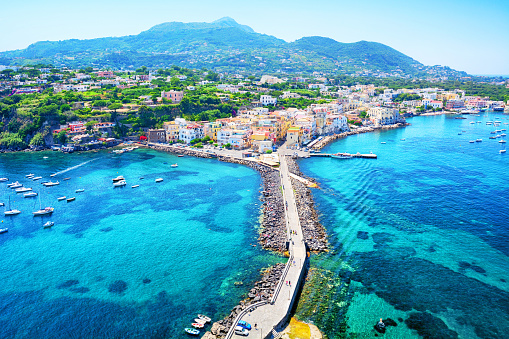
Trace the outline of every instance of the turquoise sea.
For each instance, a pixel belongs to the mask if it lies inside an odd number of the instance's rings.
[[[313,192],[322,220],[329,233],[333,252],[312,258],[312,266],[331,271],[343,282],[335,287],[338,292],[328,303],[328,314],[309,317],[331,338],[373,338],[376,333],[373,328],[379,318],[392,318],[397,326],[388,326],[384,338],[504,338],[509,336],[509,155],[498,153],[505,145],[489,138],[491,130],[508,128],[509,116],[498,113],[485,113],[462,120],[446,115],[410,118],[409,127],[351,136],[327,146],[322,152],[376,153],[378,160],[317,158],[301,160],[299,164],[303,172],[318,179],[322,188]],[[486,125],[487,120],[501,120],[500,127]],[[346,333],[341,333],[340,323],[345,323]],[[482,142],[468,143],[479,138]]]
[[[0,338],[181,338],[196,314],[203,313],[217,320],[228,314],[259,276],[259,270],[281,260],[251,244],[256,244],[260,210],[259,192],[261,181],[257,172],[246,167],[210,160],[176,156],[160,152],[139,149],[119,156],[106,152],[71,154],[51,152],[0,154],[0,177],[8,177],[10,182],[18,180],[40,194],[40,205],[54,207],[55,211],[51,217],[33,217],[31,213],[39,208],[39,198],[25,198],[0,183],[0,202],[7,204],[10,196],[12,207],[23,211],[18,216],[1,217],[1,228],[9,228],[8,233],[0,234]],[[123,188],[112,188],[112,178],[122,174],[129,184]],[[59,186],[44,187],[39,182],[52,179],[61,181]],[[29,172],[44,177],[35,183],[24,178]],[[75,202],[57,201],[60,196],[76,197]],[[56,223],[51,229],[43,229],[42,225],[50,219]],[[154,183],[157,176],[165,180],[161,183]],[[235,281],[242,281],[244,285],[234,286]],[[170,168],[172,163],[178,163],[178,168]],[[84,193],[74,193],[78,189],[85,189]],[[139,183],[139,189],[130,187]],[[53,179],[48,175],[57,172]]]

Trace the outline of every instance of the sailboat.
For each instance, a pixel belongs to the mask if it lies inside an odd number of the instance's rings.
[[[10,195],[9,197],[9,209],[4,211],[4,215],[6,216],[11,215],[16,215],[22,212],[20,211],[15,209],[11,209],[10,202]]]
[[[54,212],[54,208],[50,207],[47,207],[43,209],[41,204],[40,195],[39,196],[40,209],[37,211],[33,212],[33,215],[36,216],[48,215]]]

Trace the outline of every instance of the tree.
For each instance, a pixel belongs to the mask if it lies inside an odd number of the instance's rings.
[[[229,149],[229,147],[230,149],[232,145],[229,143],[228,143],[224,145],[224,147]]]
[[[44,138],[42,134],[42,133],[38,132],[40,133],[35,134],[33,138],[31,139],[30,144],[32,146],[44,146],[45,144]]]
[[[58,133],[53,135],[53,138],[57,140],[60,144],[64,144],[66,142],[67,138],[66,132],[67,131],[63,130],[59,132]]]
[[[108,107],[109,110],[113,110],[115,112],[118,110],[116,109],[120,109],[124,106],[122,104],[118,103],[112,103],[114,104],[110,104]]]

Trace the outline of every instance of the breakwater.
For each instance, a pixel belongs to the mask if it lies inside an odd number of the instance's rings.
[[[407,123],[398,123],[391,125],[386,125],[379,127],[363,127],[356,129],[352,131],[344,132],[328,136],[325,137],[316,143],[310,148],[317,150],[321,149],[330,143],[338,139],[347,137],[347,136],[376,131],[377,130],[391,129],[395,128],[404,127],[410,125]]]
[[[310,189],[300,181],[292,178],[291,180],[295,193],[297,208],[304,239],[310,251],[315,252],[323,252],[328,250],[328,244],[326,231],[319,221],[318,215],[316,211],[314,201]],[[306,179],[315,183],[315,180],[302,174],[296,161],[291,157],[287,157],[287,163],[290,172]]]

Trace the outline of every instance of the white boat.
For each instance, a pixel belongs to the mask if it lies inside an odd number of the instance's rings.
[[[46,222],[43,226],[44,228],[48,228],[53,226],[54,224],[54,222],[53,221],[50,221]]]
[[[476,142],[482,142],[482,139],[476,139]]]
[[[6,216],[11,215],[16,215],[22,212],[16,209],[11,209],[10,202],[10,195],[9,197],[9,204],[8,208],[10,209],[4,211],[4,215]]]
[[[29,174],[24,177],[30,178],[34,176],[34,174]]]
[[[35,192],[28,192],[30,193],[25,193],[24,196],[24,198],[33,197],[37,196],[39,194]]]
[[[381,142],[381,144],[386,144],[386,142]]]
[[[44,186],[49,187],[59,185],[59,184],[58,180],[57,182],[53,182],[49,181],[51,182],[43,183]]]
[[[506,153],[506,150],[504,149],[500,150],[499,153],[502,153],[500,154],[505,153]]]
[[[163,178],[157,178],[156,177],[155,182],[162,182],[163,180]]]
[[[207,321],[203,319],[197,318],[195,318],[194,321],[195,323],[199,323],[203,324],[207,323]]]
[[[23,184],[22,184],[17,181],[13,183],[7,185],[9,188],[14,189],[18,188],[23,187]]]
[[[475,143],[475,141],[474,140],[470,140],[469,143]]]
[[[141,185],[136,184],[138,185],[133,185],[132,188],[136,188],[140,186]]]
[[[114,188],[115,187],[119,187],[124,186],[126,185],[126,181],[124,180],[123,180],[113,183]]]
[[[14,192],[19,193],[23,193],[27,192],[32,191],[32,188],[24,187],[22,187],[14,190],[16,191]]]
[[[8,181],[8,178],[3,177],[5,178],[0,178],[0,182],[3,182]]]
[[[332,158],[341,159],[351,159],[354,158],[350,155],[340,154],[332,154],[331,156]]]
[[[35,181],[43,178],[41,177],[43,176],[36,176],[38,177],[33,177],[32,180]]]
[[[2,228],[4,229],[0,229],[0,234],[8,232],[8,228]]]
[[[57,198],[58,201],[61,201],[66,199],[66,196],[61,197]]]
[[[84,189],[78,189],[74,192],[79,193],[84,192]]]
[[[178,167],[178,164],[172,164],[171,167],[174,168]]]
[[[212,319],[204,315],[200,314],[198,314],[198,318],[201,319],[205,320],[206,322],[210,322],[211,320]]]
[[[470,124],[475,124],[475,122],[471,121]]]
[[[116,182],[120,181],[125,180],[123,176],[119,176],[111,180],[114,182]]]
[[[499,143],[506,143],[506,141],[504,140],[500,140]]]
[[[47,207],[43,209],[41,207],[38,211],[34,211],[33,214],[35,216],[39,216],[52,214],[54,212],[54,208],[50,207]]]

